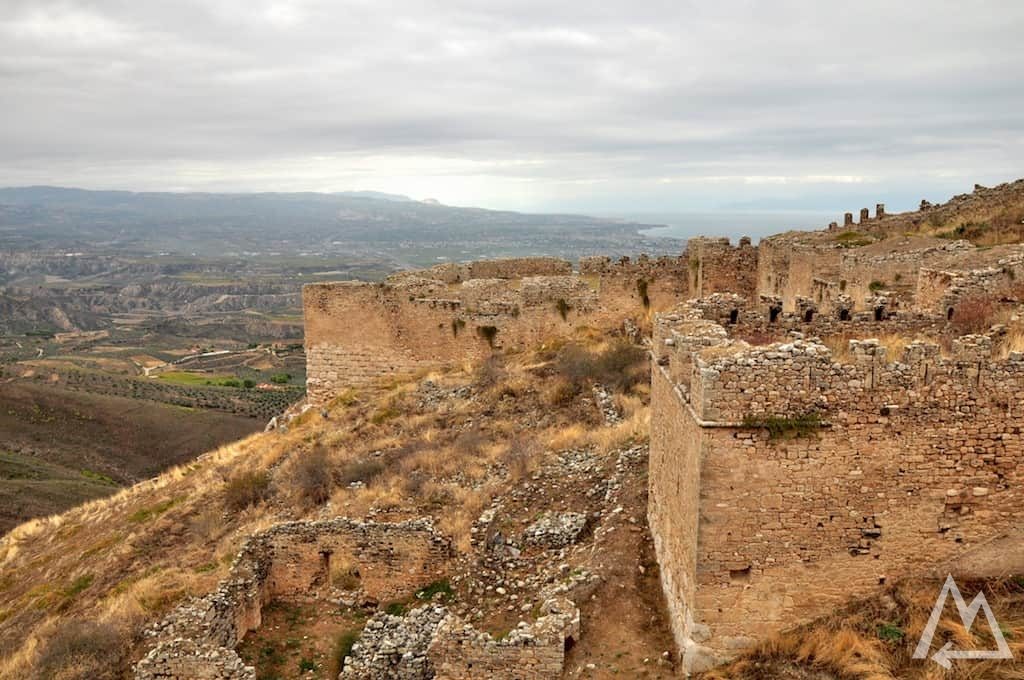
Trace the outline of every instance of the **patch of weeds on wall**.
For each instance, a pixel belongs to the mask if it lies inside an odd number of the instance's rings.
[[[861,247],[873,243],[874,239],[862,233],[855,231],[846,231],[837,235],[835,239],[839,246],[845,248]]]
[[[556,308],[560,315],[563,321],[567,321],[567,317],[569,312],[572,308],[563,298],[559,298],[556,303]]]
[[[642,301],[642,303],[645,309],[650,307],[650,299],[648,293],[648,281],[641,279],[637,281],[637,289]]]
[[[494,350],[495,344],[495,339],[498,333],[498,327],[489,325],[487,326],[481,326],[477,327],[477,333],[486,340],[490,348]]]
[[[415,597],[420,600],[437,601],[443,603],[447,603],[454,599],[454,592],[448,580],[439,580],[429,584],[415,593]]]
[[[877,292],[886,288],[885,282],[877,280],[874,280],[870,282],[868,287],[871,292]]]
[[[808,437],[819,431],[823,425],[820,415],[816,412],[811,412],[793,417],[780,417],[772,416],[766,417],[744,416],[743,427],[748,428],[767,429],[771,440],[790,438]]]

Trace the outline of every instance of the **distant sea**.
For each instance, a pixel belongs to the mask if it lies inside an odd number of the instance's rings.
[[[791,230],[816,230],[826,228],[829,222],[836,220],[838,216],[817,212],[697,212],[691,213],[637,213],[616,215],[616,217],[647,224],[662,224],[666,226],[642,230],[643,235],[653,237],[668,237],[686,239],[696,236],[711,236],[728,237],[735,242],[742,236],[750,236],[755,242],[765,236]]]

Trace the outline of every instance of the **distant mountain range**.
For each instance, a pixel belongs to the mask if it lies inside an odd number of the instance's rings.
[[[0,249],[61,249],[126,253],[215,254],[219,253],[348,254],[375,247],[380,252],[412,249],[437,251],[436,258],[498,254],[569,254],[577,252],[627,252],[640,244],[639,230],[649,225],[575,215],[541,215],[441,205],[435,201],[417,201],[405,196],[367,191],[332,193],[167,193],[87,190],[46,186],[0,189]],[[663,241],[672,250],[679,244]]]

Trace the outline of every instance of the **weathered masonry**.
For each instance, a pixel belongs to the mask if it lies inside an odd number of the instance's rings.
[[[156,644],[135,668],[135,680],[188,680],[199,678],[214,680],[256,680],[254,668],[245,666],[234,649],[246,634],[260,627],[262,608],[272,601],[329,593],[336,570],[352,570],[359,575],[358,588],[367,596],[381,601],[406,595],[444,576],[453,555],[450,542],[435,531],[430,520],[384,523],[337,518],[323,521],[302,521],[279,524],[250,538],[234,561],[229,576],[214,593],[182,605],[147,632]]]
[[[582,326],[622,328],[624,321],[640,328],[653,311],[668,309],[690,296],[691,290],[711,292],[735,288],[737,271],[748,271],[752,287],[758,251],[746,239],[735,248],[725,239],[693,239],[686,253],[678,257],[623,259],[614,263],[605,257],[582,258],[576,273],[569,262],[546,257],[440,265],[427,270],[398,273],[380,284],[347,282],[306,285],[303,292],[309,399],[314,403],[323,402],[346,389],[391,374],[409,373],[448,362],[480,357],[496,349],[529,348],[553,337],[569,335]]]
[[[992,540],[1024,521],[1024,353],[998,358],[991,334],[956,337],[947,356],[934,344],[913,341],[896,357],[873,340],[850,340],[848,361],[841,364],[821,342],[796,334],[787,341],[756,347],[730,337],[721,317],[744,303],[732,295],[689,303],[655,320],[649,518],[676,638],[688,666],[698,669],[717,662],[769,634],[821,615],[852,596],[868,593],[889,579],[951,564]],[[859,324],[861,333],[876,332],[895,322],[869,319]],[[897,322],[925,327],[925,316]]]

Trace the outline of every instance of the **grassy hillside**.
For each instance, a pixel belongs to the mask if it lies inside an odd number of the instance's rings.
[[[456,366],[428,377],[388,383],[342,395],[325,412],[309,411],[285,431],[258,434],[216,450],[160,476],[52,518],[32,521],[13,530],[0,542],[0,678],[31,677],[31,672],[45,672],[48,678],[119,678],[141,651],[139,631],[189,595],[208,592],[222,576],[247,535],[286,519],[341,515],[382,519],[431,516],[466,556],[470,553],[470,528],[495,497],[519,485],[538,491],[531,475],[544,465],[560,465],[559,453],[580,448],[593,452],[593,475],[614,467],[620,446],[645,442],[647,428],[647,360],[639,350],[590,334],[571,346],[550,345],[521,355],[491,360],[480,366]],[[670,643],[666,626],[652,625],[658,613],[619,604],[636,621],[627,636],[634,663],[659,656]],[[594,559],[620,570],[630,584],[638,573],[646,575],[636,588],[657,594],[656,569],[639,570],[641,546],[631,544],[614,560],[598,554]],[[591,479],[570,495],[563,487],[519,508],[518,523],[531,522],[546,503],[594,503],[585,494],[595,482]],[[636,542],[647,534],[635,531],[645,515],[645,485],[641,476],[632,479],[635,490],[628,512],[615,515],[614,521],[629,522],[616,536]],[[624,417],[620,424],[606,425],[589,388],[593,380],[608,385]],[[623,665],[625,651],[613,652],[594,624],[595,656],[621,654],[608,662]],[[636,598],[640,592],[609,585],[616,598]],[[508,615],[502,607],[491,624],[496,631]],[[605,633],[622,640],[624,633],[615,625]],[[554,483],[563,483],[565,473],[544,475]]]
[[[155,475],[169,467],[185,462],[223,443],[237,439],[262,428],[264,422],[212,411],[195,411],[162,404],[60,389],[49,385],[24,382],[0,383],[0,531],[7,531],[26,519],[57,513],[88,500],[112,494],[121,487]]]

